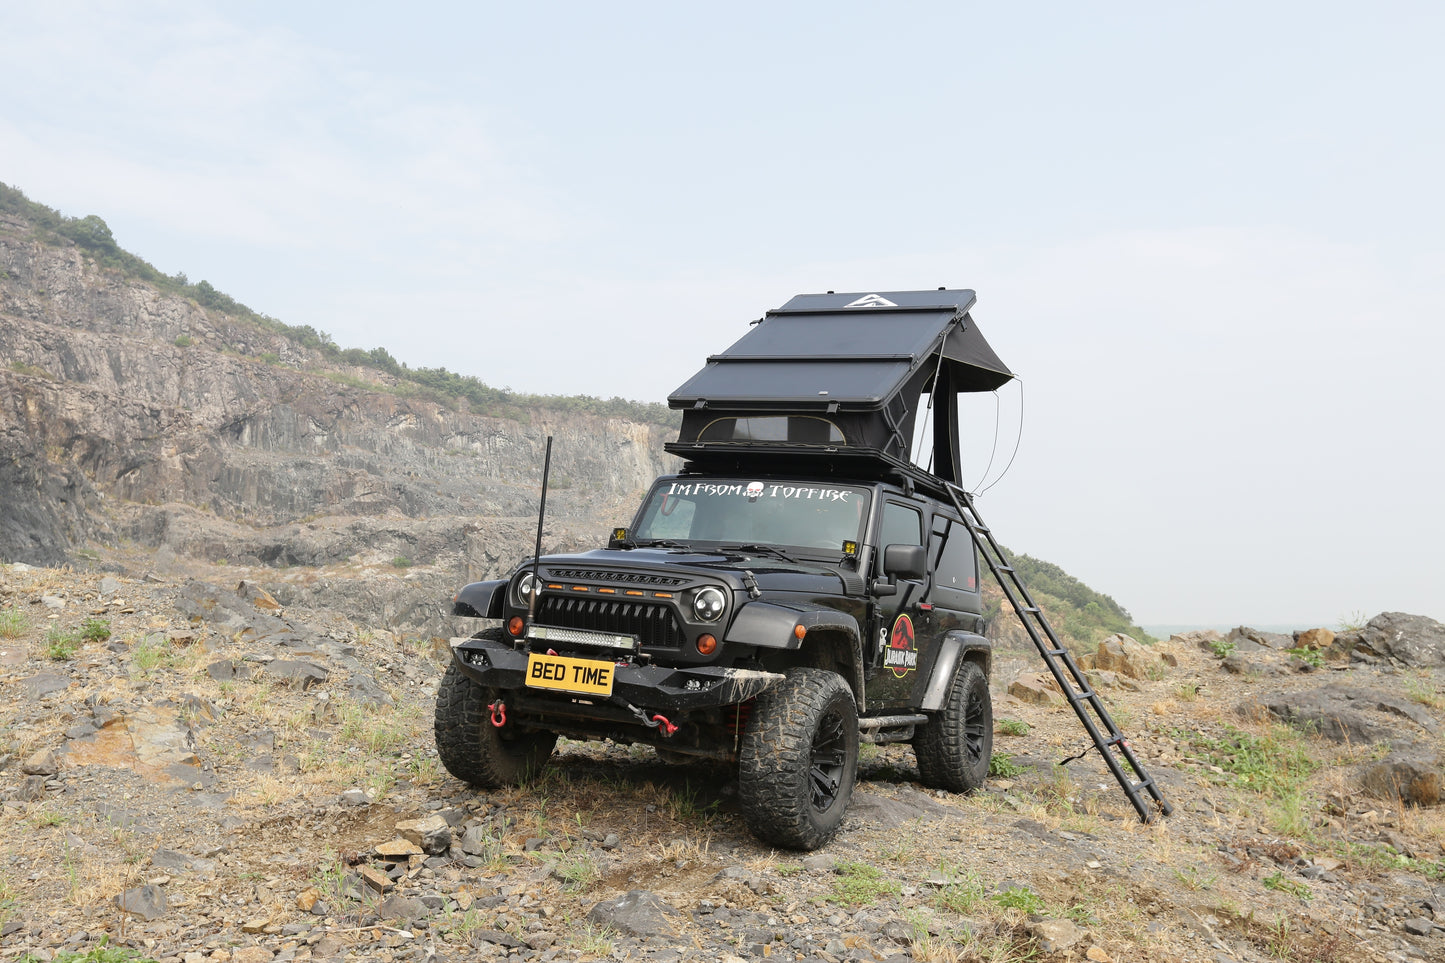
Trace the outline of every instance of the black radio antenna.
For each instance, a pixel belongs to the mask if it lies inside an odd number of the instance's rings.
[[[539,563],[550,468],[550,458],[553,438],[550,434],[546,440],[546,445],[537,531],[532,571],[533,581],[533,588],[528,600],[528,625],[532,622],[535,616],[536,600],[539,594]]]

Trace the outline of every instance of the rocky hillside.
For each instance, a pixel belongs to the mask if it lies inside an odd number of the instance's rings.
[[[0,957],[14,961],[150,959],[162,963],[282,963],[311,960],[740,961],[1212,963],[1421,963],[1445,958],[1445,821],[1440,814],[1441,724],[1445,719],[1445,627],[1429,619],[1385,613],[1354,634],[1317,630],[1291,639],[1243,629],[1144,646],[1117,636],[1091,652],[1091,678],[1175,809],[1171,817],[1141,825],[1056,692],[1039,682],[1035,655],[1005,648],[994,663],[995,767],[983,790],[968,797],[923,790],[907,746],[869,749],[844,831],[823,850],[806,855],[766,849],[744,830],[730,773],[702,765],[667,765],[650,750],[562,741],[548,771],[530,788],[478,794],[439,769],[430,732],[433,694],[446,653],[276,599],[244,576],[224,585],[183,578],[129,578],[0,565],[0,692]]]
[[[476,412],[464,397],[442,397],[373,367],[345,365],[240,313],[220,311],[140,278],[22,216],[0,210],[0,505],[0,558],[35,563],[100,560],[121,571],[177,571],[188,563],[328,566],[323,590],[360,621],[391,618],[377,627],[441,632],[434,609],[419,602],[390,606],[387,598],[410,587],[416,599],[447,599],[459,584],[507,569],[532,546],[545,436],[555,436],[547,550],[594,544],[610,525],[626,522],[640,489],[671,463],[660,447],[672,430],[664,424],[539,407],[505,410],[508,418]]]
[[[643,487],[677,462],[661,450],[675,430],[658,406],[569,398],[518,398],[444,371],[407,369],[383,351],[341,350],[315,331],[262,317],[206,284],[164,277],[144,261],[118,248],[100,217],[66,218],[0,183],[0,522],[0,560],[52,565],[66,562],[121,574],[224,577],[218,566],[263,566],[257,580],[286,601],[324,608],[367,628],[428,638],[452,634],[444,604],[461,584],[505,572],[532,549],[545,437],[556,436],[545,551],[595,547],[612,526],[626,523]],[[1144,637],[1123,608],[1044,561],[1015,559],[1061,634],[1086,645],[1119,630]],[[996,617],[1006,604],[990,578],[986,600]],[[1011,617],[996,618],[998,633],[1026,638]]]

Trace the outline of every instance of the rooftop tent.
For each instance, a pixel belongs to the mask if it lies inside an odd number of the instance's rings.
[[[679,438],[666,449],[694,462],[736,461],[750,454],[803,458],[820,453],[906,465],[910,462],[914,422],[931,397],[933,410],[932,473],[947,481],[959,481],[956,394],[994,390],[1012,378],[967,312],[976,300],[972,290],[800,295],[765,316],[724,353],[710,357],[704,367],[668,397],[670,407],[685,410]]]

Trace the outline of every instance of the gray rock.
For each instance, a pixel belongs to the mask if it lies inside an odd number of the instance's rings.
[[[1260,703],[1248,701],[1239,707],[1245,715],[1257,715],[1261,710],[1293,726],[1338,742],[1367,745],[1396,738],[1401,732],[1393,720],[1408,720],[1428,732],[1434,732],[1439,726],[1428,713],[1406,699],[1384,690],[1344,685],[1330,685],[1302,692],[1277,694]],[[1379,714],[1376,720],[1366,714]]]
[[[494,844],[491,836],[484,826],[476,825],[468,828],[463,835],[459,844],[462,851],[466,854],[472,856],[484,856]]]
[[[396,894],[390,894],[382,901],[378,909],[378,915],[384,919],[412,920],[427,916],[430,911],[424,903],[417,899]]]
[[[53,751],[47,748],[35,752],[21,765],[22,772],[29,775],[52,776],[58,772],[58,763]]]
[[[329,671],[323,667],[307,661],[276,660],[269,663],[265,668],[266,675],[282,679],[304,690],[329,679]]]
[[[483,942],[511,949],[519,948],[524,945],[521,941],[503,932],[495,930],[479,930],[473,936],[472,942],[474,946],[480,946]]]
[[[1386,612],[1372,618],[1361,633],[1361,644],[1374,654],[1389,657],[1411,666],[1430,667],[1445,666],[1445,625],[1429,617],[1395,612]]]
[[[900,786],[895,797],[889,797],[869,789],[855,790],[852,806],[847,814],[850,820],[864,820],[873,828],[896,829],[915,820],[932,820],[948,817],[953,811],[918,790],[905,786]]]
[[[678,931],[673,921],[683,915],[679,911],[651,892],[643,890],[632,890],[618,898],[599,902],[587,913],[587,919],[594,924],[610,927],[624,934],[643,938],[652,937],[675,937]]]
[[[24,696],[31,699],[37,699],[67,689],[71,683],[70,677],[48,672],[43,672],[22,680],[18,684]]]
[[[1438,754],[1422,747],[1411,747],[1392,752],[1380,761],[1365,765],[1360,781],[1366,790],[1377,797],[1397,800],[1403,803],[1418,806],[1435,806],[1441,801],[1442,790],[1441,759]]]
[[[1419,936],[1428,936],[1432,934],[1435,928],[1435,924],[1430,920],[1420,917],[1416,917],[1404,920],[1403,926],[1406,932],[1412,935]]]
[[[230,681],[236,677],[236,666],[229,660],[219,660],[209,664],[206,668],[207,673],[214,681]]]
[[[1234,653],[1246,653],[1257,652],[1273,647],[1267,641],[1268,635],[1252,628],[1244,626],[1240,626],[1231,630],[1225,638],[1226,645],[1232,643]]]
[[[354,788],[344,791],[340,796],[338,801],[341,805],[349,807],[360,807],[369,805],[372,801],[366,791],[360,788]]]
[[[1045,919],[1032,924],[1029,929],[1039,941],[1040,947],[1045,953],[1056,953],[1065,951],[1087,936],[1088,932],[1070,920],[1062,919]]]
[[[101,596],[107,596],[112,595],[117,592],[122,588],[122,583],[113,577],[109,576],[105,576],[100,580],[98,591]]]
[[[154,920],[167,912],[168,905],[164,890],[160,886],[148,884],[127,890],[114,898],[115,905],[123,912],[138,916],[147,921]]]

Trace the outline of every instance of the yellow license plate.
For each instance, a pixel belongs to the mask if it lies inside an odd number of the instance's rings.
[[[589,694],[612,695],[614,663],[591,659],[582,659],[529,653],[526,684],[531,687],[550,689]]]

